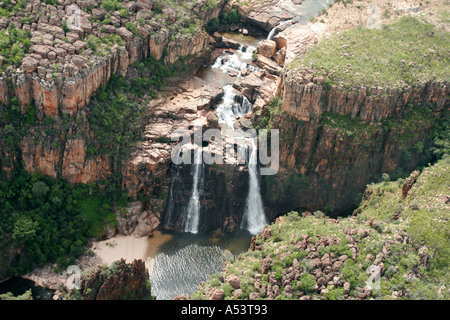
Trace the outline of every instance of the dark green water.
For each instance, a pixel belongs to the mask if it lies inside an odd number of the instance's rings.
[[[33,300],[52,300],[53,292],[42,287],[36,286],[34,282],[30,280],[19,277],[15,277],[1,283],[0,284],[0,294],[4,294],[10,292],[15,296],[22,295],[27,291],[31,289]]]

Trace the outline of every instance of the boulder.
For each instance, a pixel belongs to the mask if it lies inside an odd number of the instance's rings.
[[[420,174],[420,171],[416,170],[417,171],[412,172],[410,176],[405,180],[403,185],[402,188],[402,194],[401,198],[404,199],[407,195],[409,191],[412,187],[414,183],[415,183],[417,178]]]
[[[122,38],[128,42],[133,38],[133,33],[124,27],[121,27],[117,29],[117,34],[119,34]]]
[[[146,0],[140,0],[136,1],[137,10],[151,10],[152,8],[152,1]]]
[[[287,41],[287,39],[281,36],[278,35],[274,37],[273,40],[276,44],[276,50],[279,50],[285,47],[286,47]]]
[[[266,57],[260,54],[259,54],[256,62],[255,62],[257,66],[266,70],[270,73],[276,75],[280,75],[281,71],[281,69],[277,63],[269,58]]]
[[[276,50],[276,45],[275,41],[271,40],[263,40],[259,46],[258,47],[258,53],[264,56],[265,57],[270,58],[275,54]]]
[[[218,32],[214,32],[213,35],[214,40],[218,43],[221,43],[222,41],[222,35]]]
[[[223,300],[224,296],[224,290],[222,289],[215,289],[210,298],[210,300]]]
[[[80,52],[82,50],[86,48],[87,44],[86,42],[79,40],[74,43],[73,44],[74,47],[76,52]]]
[[[256,292],[251,292],[249,295],[249,300],[253,300],[261,298],[260,294]]]
[[[43,58],[46,58],[48,53],[49,53],[51,48],[49,46],[45,45],[33,45],[30,49],[30,51],[35,53],[39,55]]]
[[[29,57],[25,57],[22,62],[22,70],[23,68],[26,72],[31,73],[35,71],[37,67],[39,62],[38,60],[28,56]]]
[[[283,48],[282,49],[276,52],[272,58],[279,64],[282,65],[284,64],[286,54],[286,50],[287,49]]]
[[[230,275],[227,280],[228,283],[235,289],[239,289],[240,287],[240,280],[238,276]]]

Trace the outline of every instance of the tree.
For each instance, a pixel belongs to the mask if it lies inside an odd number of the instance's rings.
[[[231,9],[228,15],[228,23],[231,24],[238,24],[240,21],[240,15],[236,9]]]
[[[43,201],[45,197],[48,193],[50,189],[46,183],[42,181],[37,181],[33,183],[32,192],[33,196],[39,200]]]
[[[211,34],[217,31],[219,27],[220,23],[218,19],[216,18],[212,18],[205,27],[205,30],[210,34]]]
[[[24,242],[30,240],[32,240],[36,234],[36,228],[38,224],[37,222],[33,222],[30,218],[26,217],[20,217],[16,222],[14,226],[14,228],[12,236],[13,239],[19,242]]]

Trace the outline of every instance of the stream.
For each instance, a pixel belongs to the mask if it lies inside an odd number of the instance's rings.
[[[237,234],[227,235],[211,233],[198,233],[199,218],[201,214],[200,197],[203,190],[203,176],[204,164],[202,160],[202,148],[198,146],[194,152],[194,163],[191,168],[192,180],[193,178],[191,197],[184,211],[185,221],[183,232],[164,231],[156,236],[170,238],[161,244],[153,255],[149,255],[147,262],[152,286],[152,294],[160,300],[172,299],[182,294],[187,296],[196,291],[200,282],[207,280],[210,275],[221,271],[225,261],[232,257],[248,250],[252,236],[261,231],[266,222],[259,185],[258,165],[256,159],[256,146],[253,140],[239,146],[240,153],[247,161],[249,169],[249,188],[246,208],[240,230]],[[223,33],[224,37],[240,42],[241,46],[237,50],[225,49],[212,65],[201,68],[196,75],[206,81],[217,83],[223,87],[224,93],[222,99],[216,108],[216,115],[221,126],[226,129],[232,129],[237,118],[251,112],[252,104],[232,86],[233,82],[244,73],[248,74],[259,70],[252,62],[252,56],[261,39],[236,33]],[[183,185],[177,170],[170,186],[168,210],[169,221],[174,207],[171,199],[178,196]]]

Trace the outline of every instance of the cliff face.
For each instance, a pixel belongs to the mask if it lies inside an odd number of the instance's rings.
[[[125,76],[134,63],[144,60],[152,55],[158,60],[164,59],[166,65],[172,64],[182,58],[189,70],[195,70],[205,61],[210,51],[210,36],[200,28],[197,32],[182,34],[175,31],[169,32],[168,24],[175,22],[175,10],[164,3],[161,14],[152,10],[153,1],[123,1],[121,8],[126,10],[127,14],[120,14],[119,10],[109,12],[96,1],[76,1],[81,10],[79,19],[80,27],[67,31],[64,27],[71,15],[72,1],[58,2],[58,6],[47,5],[40,1],[31,1],[5,22],[4,29],[13,24],[31,33],[31,45],[29,54],[25,56],[21,67],[16,70],[9,68],[0,78],[0,101],[7,105],[14,96],[18,99],[22,113],[32,104],[36,106],[36,116],[41,121],[46,117],[52,117],[54,121],[50,129],[58,134],[49,135],[40,127],[33,128],[20,142],[20,150],[24,166],[30,172],[40,171],[46,174],[67,179],[72,183],[87,183],[106,179],[115,169],[112,160],[105,156],[87,157],[87,137],[81,138],[76,133],[88,132],[88,139],[94,138],[84,116],[90,112],[89,104],[91,97],[101,85],[105,85],[113,74]],[[224,1],[219,1],[211,8],[205,9],[202,0],[196,6],[178,13],[188,19],[201,17],[207,21],[217,16],[222,9]],[[129,186],[135,182],[128,166],[124,166],[122,174],[130,178],[130,182],[123,182]],[[72,120],[64,122],[59,118],[67,116]],[[22,17],[29,17],[31,22],[23,22]],[[109,43],[100,43],[105,39],[112,39]],[[160,19],[167,16],[167,22]],[[44,11],[49,14],[37,14]],[[12,168],[5,168],[7,172]]]
[[[272,116],[273,123],[272,127],[280,129],[280,173],[266,179],[268,207],[279,213],[300,208],[310,210],[328,207],[330,214],[338,214],[352,209],[358,195],[370,181],[383,173],[407,172],[420,164],[426,164],[428,155],[422,153],[430,146],[433,130],[448,113],[448,89],[446,84],[429,82],[419,86],[402,90],[393,90],[377,88],[353,88],[349,90],[326,86],[323,79],[308,73],[294,74],[288,72],[283,81],[282,97],[283,101],[278,114]]]
[[[151,290],[149,286],[149,280],[147,271],[145,267],[145,263],[141,260],[135,260],[130,264],[124,263],[126,262],[122,259],[105,268],[99,267],[88,275],[82,276],[80,292],[83,299],[90,300],[147,300],[151,299]]]
[[[417,114],[392,123],[372,124],[355,122],[348,116],[339,116],[328,114],[317,121],[303,122],[294,117],[284,114],[279,116],[276,124],[280,129],[280,171],[276,176],[266,178],[266,199],[268,207],[277,213],[298,208],[310,210],[325,209],[332,215],[347,213],[356,205],[358,195],[372,179],[380,177],[382,173],[391,173],[394,177],[400,172],[408,172],[418,165],[426,163],[427,156],[421,153],[430,146],[433,129],[439,121],[439,117],[426,119],[422,114],[416,124],[411,126]]]
[[[227,165],[204,165],[204,176],[200,201],[200,213],[199,232],[205,232],[218,229],[231,233],[239,230],[243,214],[245,212],[246,200],[248,192],[248,171],[238,167]],[[164,214],[164,227],[171,230],[183,230],[186,217],[185,213],[189,206],[190,197],[192,192],[193,176],[192,178],[191,166],[186,166],[172,167],[170,176],[172,177],[169,194],[169,199]]]
[[[324,78],[320,76],[314,77],[312,71],[298,71],[292,70],[287,72],[284,81],[283,99],[282,110],[302,121],[309,121],[313,118],[319,118],[324,113],[332,113],[350,116],[354,118],[358,117],[370,123],[375,123],[388,118],[400,118],[405,107],[410,104],[424,108],[430,107],[435,114],[442,111],[448,102],[449,90],[446,83],[428,82],[420,85],[398,89],[375,87],[368,88],[364,87],[347,89],[343,87],[326,86]]]
[[[429,150],[435,132],[444,118],[448,116],[448,83],[429,80],[405,88],[375,87],[355,87],[334,86],[317,72],[303,68],[293,67],[292,61],[301,57],[324,36],[324,24],[304,25],[298,24],[286,29],[275,36],[273,45],[277,50],[270,63],[275,63],[278,54],[284,51],[284,68],[277,80],[266,83],[255,78],[256,74],[243,81],[240,85],[253,103],[252,119],[257,126],[280,130],[280,170],[275,176],[265,176],[265,206],[269,215],[273,217],[288,211],[301,209],[310,210],[324,209],[331,215],[349,214],[356,204],[367,183],[379,178],[385,172],[396,178],[412,170],[419,165],[426,165],[431,157]],[[271,67],[263,64],[262,68],[276,77]],[[263,61],[260,57],[265,53],[261,49],[257,61]]]
[[[447,218],[449,210],[448,185],[442,182],[449,180],[449,157],[445,156],[434,165],[426,167],[421,173],[413,172],[403,185],[397,181],[385,181],[367,186],[360,206],[355,212],[358,216],[339,219],[331,219],[324,216],[322,212],[290,212],[278,218],[252,239],[249,252],[241,254],[238,258],[227,261],[221,273],[200,285],[198,290],[188,298],[195,299],[251,300],[255,299],[330,300],[350,300],[373,299],[387,300],[404,299],[448,299],[450,292],[448,285],[443,285],[450,256],[446,239],[448,232]],[[409,192],[404,194],[405,186]]]

